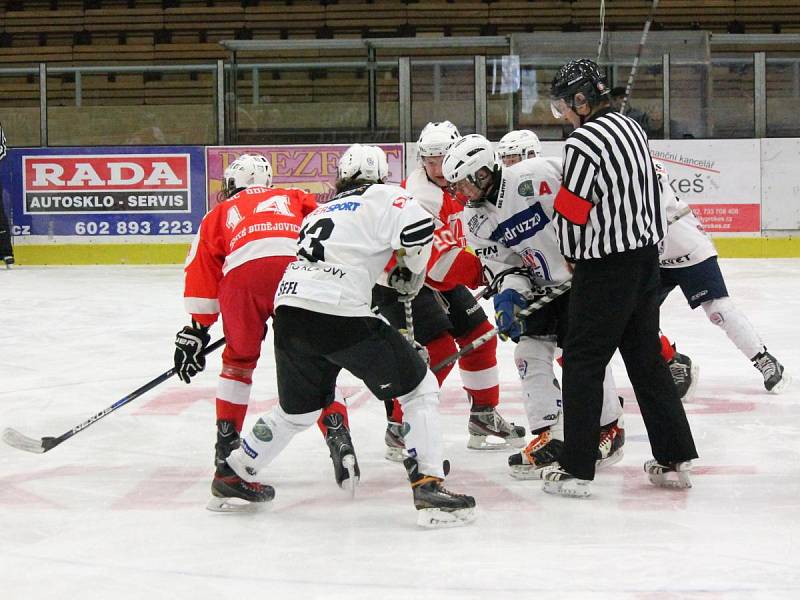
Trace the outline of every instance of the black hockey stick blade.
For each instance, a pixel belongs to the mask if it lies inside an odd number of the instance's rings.
[[[171,368],[98,413],[57,437],[47,436],[38,439],[27,436],[12,428],[4,428],[1,439],[10,446],[20,450],[38,454],[47,452],[109,414],[113,412],[164,382],[175,374],[175,369]],[[207,355],[223,345],[225,341],[224,337],[204,348],[203,355]]]

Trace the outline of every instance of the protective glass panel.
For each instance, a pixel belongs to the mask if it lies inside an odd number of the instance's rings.
[[[27,74],[10,74],[0,73],[0,121],[6,136],[8,147],[36,146],[40,145],[40,113],[39,78],[38,71]]]
[[[450,120],[457,126],[462,135],[475,133],[475,106],[474,101],[475,91],[474,60],[450,59],[435,62],[427,61],[411,61],[412,137],[416,137],[427,122]]]
[[[628,99],[625,105],[625,114],[637,121],[643,128],[650,139],[658,139],[663,137],[663,65],[659,63],[645,64],[640,63],[634,75]],[[632,67],[628,65],[615,67],[611,81],[612,89],[612,104],[620,109]]]
[[[731,58],[712,58],[712,101],[709,113],[711,125],[710,138],[752,138],[755,134],[754,87],[754,62],[752,54],[741,54]]]
[[[766,67],[767,137],[800,137],[800,120],[797,115],[797,108],[800,103],[800,55],[777,55],[767,56]]]
[[[710,66],[702,63],[677,61],[672,60],[670,66],[670,138],[675,139],[710,138],[710,129],[708,117],[708,109],[712,91]]]
[[[262,67],[258,65],[237,65],[237,80],[236,143],[243,144],[340,143],[351,143],[357,141],[371,141],[375,133],[370,129],[369,98],[369,80],[366,67],[336,68],[326,67],[324,62],[311,68],[307,66],[289,67]]]
[[[52,146],[210,144],[216,141],[215,92],[213,71],[130,71],[126,70],[117,72],[72,72],[48,74],[48,143]]]

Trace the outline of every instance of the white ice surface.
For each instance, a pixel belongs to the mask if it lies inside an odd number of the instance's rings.
[[[191,387],[172,379],[44,455],[28,454],[0,444],[0,599],[93,599],[368,598],[612,598],[800,598],[800,260],[724,260],[722,264],[733,299],[743,308],[770,348],[799,381],[781,397],[765,393],[759,374],[700,310],[691,312],[679,292],[673,293],[662,312],[663,329],[702,367],[696,399],[687,409],[701,457],[696,463],[693,490],[669,491],[651,487],[641,469],[650,455],[643,426],[619,359],[615,359],[618,384],[626,400],[627,443],[625,460],[598,476],[588,501],[544,495],[539,482],[511,480],[507,472],[507,452],[484,453],[466,450],[467,405],[455,371],[446,382],[442,397],[446,452],[454,466],[447,487],[476,496],[480,515],[470,527],[435,531],[418,529],[403,466],[383,460],[384,409],[350,375],[339,380],[350,393],[351,424],[363,478],[354,501],[335,486],[327,450],[316,427],[298,436],[268,471],[277,495],[269,510],[253,515],[221,515],[206,511],[214,441],[214,390],[219,353]],[[174,333],[187,321],[182,308],[180,267],[82,267],[78,268],[19,268],[0,275],[0,427],[11,426],[33,437],[60,435],[170,367]],[[527,426],[518,393],[511,342],[500,346],[503,415]],[[276,401],[270,336],[256,378],[248,425]]]

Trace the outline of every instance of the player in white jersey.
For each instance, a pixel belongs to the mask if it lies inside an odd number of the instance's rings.
[[[723,329],[728,337],[762,374],[765,388],[772,393],[779,393],[784,390],[790,380],[782,365],[766,348],[760,337],[748,319],[730,298],[717,259],[717,253],[713,243],[694,214],[690,212],[669,226],[667,234],[660,246],[660,270],[662,285],[662,302],[676,286],[680,287],[692,309],[702,307],[711,322]],[[675,215],[685,212],[687,205],[676,196],[669,183],[668,174],[662,162],[654,161],[669,220],[673,220]]]
[[[553,369],[556,348],[566,335],[568,292],[522,320],[515,316],[547,288],[566,282],[571,278],[571,272],[559,249],[552,223],[554,195],[560,187],[560,160],[538,157],[528,159],[501,170],[497,163],[489,141],[478,135],[469,135],[453,145],[445,158],[443,169],[445,175],[469,200],[465,213],[468,241],[476,250],[490,276],[496,280],[499,292],[494,298],[497,326],[501,335],[516,342],[515,355],[527,416],[534,438],[522,452],[509,456],[509,463],[513,476],[521,478],[539,478],[544,467],[557,460],[563,441],[561,422],[561,393]],[[621,422],[622,411],[609,367],[606,372],[603,411],[601,417],[602,432],[598,455],[599,465],[606,466],[621,459],[625,433]]]
[[[401,260],[388,276],[388,283],[402,294],[412,296],[421,288],[435,230],[431,216],[401,187],[380,184],[389,172],[384,153],[378,147],[355,145],[344,154],[338,168],[337,195],[304,218],[297,246],[298,260],[288,267],[278,288],[275,304],[274,333],[279,404],[272,412],[261,417],[226,462],[245,481],[257,481],[259,471],[271,463],[297,433],[314,424],[324,406],[333,398],[337,374],[344,368],[360,378],[380,401],[397,397],[403,407],[407,431],[405,439],[409,456],[405,461],[420,525],[432,527],[458,525],[474,518],[475,498],[448,492],[441,484],[446,474],[442,456],[442,438],[438,409],[439,389],[436,379],[418,353],[398,331],[371,312],[371,290],[393,254]]]

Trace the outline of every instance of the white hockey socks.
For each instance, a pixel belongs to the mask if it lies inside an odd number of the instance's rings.
[[[607,425],[621,418],[623,414],[623,410],[619,398],[615,384],[612,369],[610,364],[608,364],[605,371],[605,375],[603,383],[603,403],[600,420],[601,427]]]
[[[523,336],[516,345],[514,355],[521,386],[523,401],[530,430],[533,431],[552,426],[557,422],[562,404],[562,395],[553,369],[556,347],[555,341],[545,337],[533,337]]]
[[[729,297],[725,297],[705,302],[701,304],[710,321],[724,330],[726,334],[738,349],[750,360],[764,350],[764,344],[753,326],[744,314],[733,302]]]
[[[243,437],[240,448],[233,452],[226,461],[238,476],[247,481],[253,482],[258,481],[258,472],[276,458],[289,443],[296,434],[315,424],[320,414],[319,410],[303,414],[286,414],[279,404],[268,414],[259,418],[249,433]]]
[[[438,410],[439,402],[439,387],[435,376],[429,369],[422,381],[412,392],[397,398],[403,409],[406,432],[404,436],[406,450],[409,456],[416,458],[420,473],[444,479],[441,421]]]

